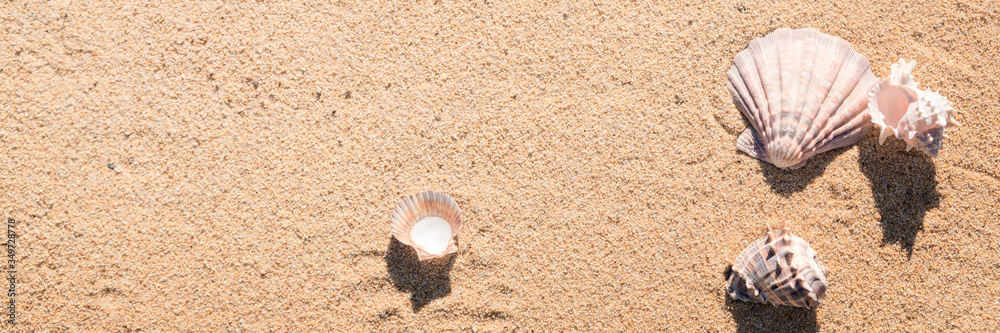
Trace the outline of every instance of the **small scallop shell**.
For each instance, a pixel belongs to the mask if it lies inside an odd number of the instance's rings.
[[[446,194],[432,191],[428,191],[415,194],[404,199],[396,208],[391,217],[391,232],[398,241],[414,248],[420,261],[427,260],[458,252],[455,237],[462,228],[461,217],[461,211],[456,202]]]
[[[728,72],[729,88],[735,104],[752,125],[738,137],[737,147],[749,155],[786,170],[802,168],[811,157],[824,152],[856,143],[866,136],[871,127],[869,115],[866,111],[867,93],[878,80],[871,71],[868,60],[851,48],[850,44],[842,39],[824,34],[815,29],[779,29],[763,37],[752,40],[747,49],[736,55],[733,65]]]
[[[953,109],[950,102],[944,97],[934,92],[917,89],[919,83],[914,80],[911,73],[916,65],[915,61],[907,62],[901,59],[892,65],[889,77],[878,84],[870,91],[868,108],[873,122],[880,130],[879,143],[883,144],[886,138],[893,135],[907,143],[906,151],[916,148],[935,158],[942,147],[943,138],[947,138],[944,129],[950,125],[958,125],[953,116]]]
[[[817,260],[815,252],[806,241],[791,234],[790,229],[786,228],[766,232],[764,236],[749,245],[736,259],[727,272],[728,287],[726,292],[733,299],[777,305],[804,307],[813,307],[820,303],[825,294],[827,284],[825,267]]]

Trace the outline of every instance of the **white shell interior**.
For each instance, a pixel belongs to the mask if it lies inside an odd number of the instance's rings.
[[[883,122],[893,128],[898,128],[902,126],[900,123],[912,104],[917,101],[916,92],[908,87],[904,86],[896,86],[892,85],[887,82],[880,83],[881,92],[876,96],[876,100],[884,118]]]
[[[952,113],[954,110],[947,98],[934,92],[918,89],[918,82],[914,81],[911,73],[916,65],[915,61],[907,62],[900,58],[897,63],[892,65],[889,77],[874,87],[869,95],[869,111],[873,122],[880,130],[879,143],[883,144],[886,138],[893,135],[906,142],[906,151],[916,147],[934,158],[942,147],[942,140],[946,138],[945,127],[958,124]]]
[[[452,225],[440,217],[430,216],[422,219],[416,222],[410,231],[410,238],[414,244],[429,253],[433,255],[441,254],[446,250],[453,235]]]

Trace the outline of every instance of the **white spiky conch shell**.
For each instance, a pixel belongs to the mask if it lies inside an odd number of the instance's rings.
[[[785,306],[812,307],[821,303],[827,289],[826,268],[818,261],[816,253],[805,240],[791,234],[789,227],[778,230],[770,230],[761,238],[752,243],[737,257],[727,272],[727,293],[731,299]]]
[[[457,203],[446,194],[433,191],[426,191],[404,198],[394,211],[390,219],[391,234],[400,242],[413,247],[418,255],[419,260],[423,261],[454,253],[458,250],[455,237],[462,228],[461,217],[461,211]]]
[[[843,39],[824,34],[814,28],[801,29],[779,29],[763,37],[752,40],[747,49],[737,54],[728,73],[729,89],[738,108],[752,125],[738,137],[737,147],[747,154],[786,170],[802,168],[812,156],[834,149],[851,145],[863,139],[871,128],[870,119],[866,111],[867,93],[878,80],[871,71],[867,58],[857,52]]]
[[[900,58],[897,63],[892,64],[889,77],[882,81],[870,91],[868,108],[873,122],[880,130],[879,141],[882,145],[888,137],[893,135],[906,142],[906,151],[916,148],[935,158],[942,147],[943,139],[947,137],[944,129],[950,125],[959,125],[953,116],[954,109],[946,98],[935,92],[918,89],[918,84],[911,74],[916,65],[916,61],[907,62]]]

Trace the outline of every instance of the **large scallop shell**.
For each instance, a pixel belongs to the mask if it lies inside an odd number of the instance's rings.
[[[868,92],[877,81],[866,58],[853,50],[847,42],[840,38],[830,36],[810,28],[797,30],[780,29],[750,42],[749,47],[736,55],[733,65],[728,72],[729,86],[734,102],[752,125],[738,137],[737,147],[749,155],[786,170],[801,168],[812,157],[823,152],[853,144],[864,138],[871,127],[870,117],[866,111]]]
[[[414,248],[420,261],[427,260],[458,252],[455,237],[462,228],[461,217],[461,211],[456,202],[446,194],[432,191],[428,191],[415,194],[406,198],[397,206],[390,219],[391,232],[398,241]]]
[[[732,299],[776,305],[804,307],[813,307],[820,303],[825,294],[827,284],[825,267],[817,260],[816,253],[805,240],[791,234],[790,229],[786,227],[779,230],[768,230],[764,236],[750,244],[736,259],[727,272],[728,287],[727,292]]]
[[[907,62],[900,58],[897,63],[891,65],[890,76],[871,89],[868,106],[873,123],[879,127],[880,133],[879,143],[883,144],[886,138],[893,135],[907,143],[906,151],[916,148],[935,158],[942,147],[942,140],[947,137],[944,129],[950,125],[958,125],[953,116],[953,109],[950,102],[938,93],[918,89],[918,84],[910,74],[916,65],[915,61]]]

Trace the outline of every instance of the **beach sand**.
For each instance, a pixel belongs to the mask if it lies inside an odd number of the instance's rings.
[[[1000,327],[1000,92],[1000,14],[994,1],[839,1],[834,4],[710,1],[573,3],[480,1],[194,2],[71,1],[15,2],[0,3],[0,218],[16,218],[16,325],[0,324],[4,331],[556,331],[983,331]],[[731,100],[725,76],[734,56],[754,38],[782,27],[812,27],[845,39],[870,60],[875,74],[883,78],[899,57],[919,61],[914,74],[921,88],[939,92],[953,101],[961,127],[951,128],[940,156],[933,160],[893,139],[879,147],[875,133],[856,145],[819,155],[799,171],[783,171],[736,151],[735,140],[746,124]],[[726,263],[770,226],[788,225],[815,248],[830,271],[826,304],[813,310],[728,301],[724,291]],[[392,241],[388,217],[402,197],[425,190],[448,192],[464,210],[459,254],[420,266],[411,250]]]

